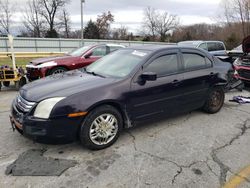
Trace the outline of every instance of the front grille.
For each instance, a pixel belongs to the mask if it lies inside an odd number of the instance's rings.
[[[24,113],[25,113],[29,112],[36,103],[35,102],[31,102],[24,99],[24,97],[23,99],[19,93],[15,100],[15,104],[14,104],[17,109]]]
[[[241,75],[239,76],[245,78],[250,79],[250,70],[249,70],[242,69],[238,70],[238,74]]]
[[[250,63],[248,62],[242,62],[242,66],[250,66]]]
[[[29,80],[32,81],[40,78],[40,74],[41,74],[39,69],[33,68],[26,68],[27,74],[26,74]]]

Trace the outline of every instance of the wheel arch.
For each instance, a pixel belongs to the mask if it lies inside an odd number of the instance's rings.
[[[120,112],[121,115],[123,120],[123,128],[127,128],[132,126],[127,112],[126,105],[124,105],[121,103],[117,101],[113,100],[106,100],[99,102],[95,104],[90,107],[89,107],[87,111],[89,112],[101,106],[108,105],[113,107]]]
[[[59,67],[65,68],[68,72],[70,69],[65,65],[59,65],[57,66],[52,67],[48,69],[47,68],[45,75],[48,76],[49,76],[51,71],[56,68],[61,68]]]

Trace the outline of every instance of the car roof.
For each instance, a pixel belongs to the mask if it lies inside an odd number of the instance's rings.
[[[105,46],[114,47],[118,47],[125,48],[126,46],[125,45],[110,43],[94,43],[96,44],[88,45],[88,46],[92,47]]]
[[[207,42],[214,42],[221,43],[225,44],[221,41],[209,40],[191,40],[187,41],[182,41],[176,44],[180,45],[184,45],[196,47],[202,43]]]
[[[204,42],[205,41],[200,41],[196,40],[198,41],[182,41],[177,44],[180,45],[186,45],[196,47],[200,44]]]
[[[110,47],[123,47],[124,49],[125,46],[120,44],[116,44],[108,43],[106,45]]]
[[[202,49],[197,48],[188,46],[179,46],[175,44],[171,44],[169,45],[149,45],[139,46],[129,47],[126,49],[142,50],[144,50],[154,52],[162,50],[179,49],[183,49],[197,51],[207,54],[208,56],[212,55],[210,54],[206,51]]]
[[[141,46],[136,46],[128,47],[128,48],[136,50],[141,50],[156,51],[161,49],[172,48],[179,48],[179,46],[175,45],[139,45]]]

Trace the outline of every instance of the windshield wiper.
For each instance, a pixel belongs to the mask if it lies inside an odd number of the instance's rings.
[[[85,67],[84,70],[86,73],[91,74],[95,76],[100,76],[98,77],[106,78],[106,77],[93,71],[87,71],[87,69]]]

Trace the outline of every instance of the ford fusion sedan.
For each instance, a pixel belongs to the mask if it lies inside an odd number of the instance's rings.
[[[44,79],[33,82],[23,87],[12,104],[10,120],[13,128],[17,130],[26,136],[38,141],[43,140],[57,139],[70,140],[80,139],[81,143],[91,149],[103,149],[113,144],[118,138],[120,133],[123,129],[135,126],[138,122],[161,117],[167,117],[182,113],[189,112],[196,109],[202,109],[206,112],[211,113],[215,113],[219,111],[223,105],[224,101],[224,86],[227,82],[226,77],[227,70],[223,69],[219,60],[203,50],[192,48],[173,46],[146,46],[144,47],[125,48],[110,54],[97,61],[84,69],[66,72],[62,74],[53,75]]]
[[[50,75],[64,72],[70,70],[81,68],[86,66],[92,63],[102,57],[118,49],[123,48],[126,46],[114,44],[99,44],[97,45],[85,46],[77,49],[63,56],[53,57],[35,59],[27,65],[26,66],[27,74],[27,78],[31,81]]]

